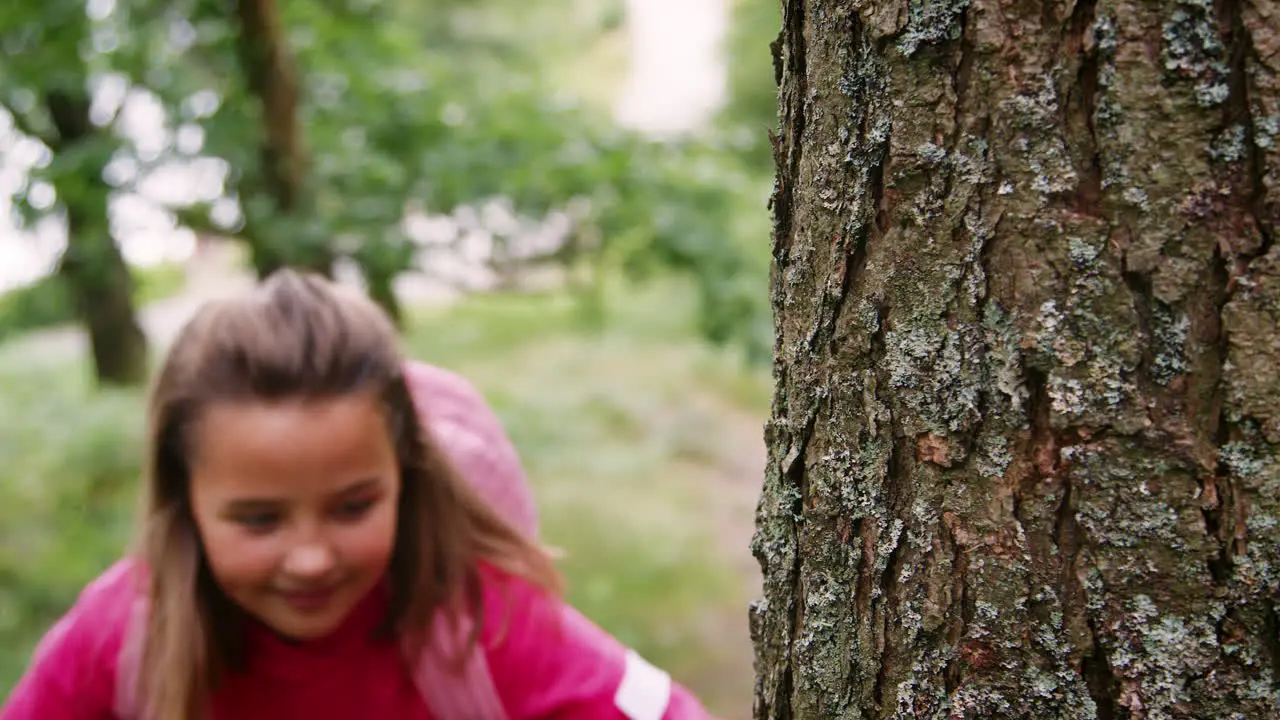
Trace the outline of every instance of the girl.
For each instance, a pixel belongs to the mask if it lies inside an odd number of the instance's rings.
[[[393,328],[379,309],[361,295],[312,276],[282,270],[249,295],[208,305],[182,330],[158,374],[149,403],[149,447],[139,548],[84,589],[75,606],[51,629],[1,712],[0,720],[250,720],[386,718],[392,720],[706,720],[706,713],[689,694],[560,601],[560,579],[546,553],[490,506],[452,466],[415,414]]]

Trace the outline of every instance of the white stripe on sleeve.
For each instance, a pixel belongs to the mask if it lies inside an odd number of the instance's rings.
[[[615,706],[630,720],[661,720],[665,714],[670,700],[671,690],[671,678],[667,673],[649,663],[633,650],[627,650],[624,674],[615,696]]]

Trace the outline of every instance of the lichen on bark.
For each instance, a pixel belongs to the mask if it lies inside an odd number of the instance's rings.
[[[1245,0],[1083,0],[1030,4],[999,0],[785,0],[779,50],[781,82],[774,217],[775,398],[766,433],[770,454],[753,546],[764,573],[764,597],[750,612],[757,653],[756,719],[847,718],[1280,718],[1280,333],[1280,251],[1272,247],[1280,124],[1280,9]]]

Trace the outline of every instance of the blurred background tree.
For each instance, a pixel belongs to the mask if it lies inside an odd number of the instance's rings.
[[[744,612],[759,574],[746,549],[763,457],[760,438],[772,335],[767,303],[768,218],[764,207],[773,176],[767,134],[776,121],[769,43],[777,34],[778,12],[772,0],[518,2],[514,0],[11,0],[0,11],[0,405],[25,408],[0,422],[0,688],[15,681],[34,642],[88,579],[119,553],[126,537],[141,440],[141,389],[149,359],[204,300],[231,292],[282,265],[307,267],[362,286],[400,322],[412,355],[461,370],[480,385],[502,416],[530,467],[550,539],[571,551],[565,565],[575,601],[592,617],[694,686],[727,716],[745,715],[752,681]],[[631,93],[642,55],[657,47],[638,30],[656,17],[671,29],[699,30],[710,74],[728,90]],[[688,116],[674,128],[623,116],[626,101],[645,111],[636,117]]]
[[[15,198],[17,211],[27,219],[46,213],[58,215],[65,226],[66,242],[54,275],[63,286],[64,300],[83,324],[91,339],[96,375],[103,383],[140,383],[146,374],[146,339],[136,321],[130,272],[109,232],[106,208],[109,188],[104,176],[105,167],[119,146],[112,109],[94,105],[89,84],[91,73],[102,71],[118,61],[128,62],[127,54],[102,39],[105,19],[78,0],[64,0],[55,2],[7,3],[0,11],[0,45],[6,58],[0,69],[0,102],[15,129],[42,144],[38,167],[30,168]]]

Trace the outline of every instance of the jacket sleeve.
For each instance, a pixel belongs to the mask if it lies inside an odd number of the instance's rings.
[[[688,691],[672,681],[667,673],[655,667],[566,604],[518,580],[508,579],[502,592],[486,594],[485,650],[497,691],[510,720],[710,720],[710,716]]]
[[[115,670],[123,633],[114,621],[112,609],[115,598],[109,597],[116,588],[103,587],[101,578],[85,590],[72,608],[48,630],[36,648],[26,671],[0,708],[0,720],[114,720]]]

